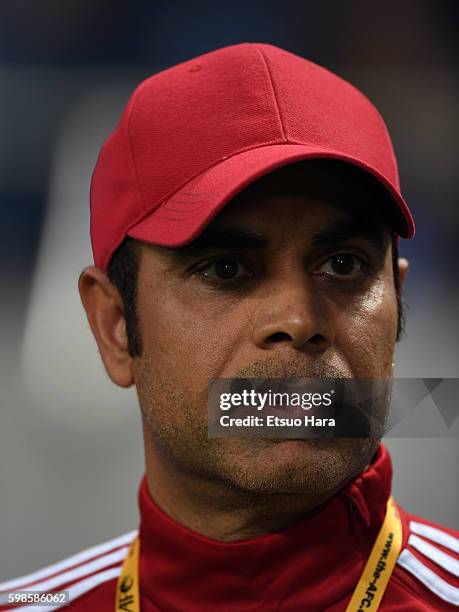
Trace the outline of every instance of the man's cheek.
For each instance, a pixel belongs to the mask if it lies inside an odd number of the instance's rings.
[[[395,343],[397,324],[397,316],[396,309],[387,295],[378,304],[374,301],[367,302],[368,306],[363,306],[350,317],[341,332],[341,342],[346,348],[344,349],[352,363],[352,367],[355,376],[361,377],[370,376],[385,376],[389,370],[392,362]]]
[[[240,335],[240,323],[234,320],[230,313],[223,308],[217,313],[207,312],[204,304],[201,310],[187,309],[179,310],[178,316],[166,316],[160,323],[157,330],[163,341],[157,347],[178,365],[182,366],[175,369],[192,374],[193,378],[198,378],[202,376],[206,379],[220,375],[226,363],[231,359]]]
[[[196,322],[189,321],[185,318],[181,321],[156,320],[155,324],[147,329],[144,341],[144,351],[153,370],[151,376],[157,375],[163,380],[168,380],[170,384],[184,395],[191,405],[202,403],[203,399],[207,402],[208,379],[219,376],[227,357],[223,348],[225,344],[220,334],[217,344],[215,332],[211,333],[208,328],[199,326]]]

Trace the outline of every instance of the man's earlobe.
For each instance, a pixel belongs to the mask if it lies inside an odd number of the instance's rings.
[[[400,290],[401,292],[404,287],[405,283],[408,272],[409,266],[409,260],[403,257],[398,258],[398,259],[399,274],[400,282]]]
[[[81,300],[86,312],[89,324],[98,346],[107,373],[112,381],[117,385],[123,387],[129,387],[134,383],[132,358],[129,353],[125,319],[123,309],[123,304],[119,293],[103,271],[91,265],[81,273],[79,280],[79,289]]]

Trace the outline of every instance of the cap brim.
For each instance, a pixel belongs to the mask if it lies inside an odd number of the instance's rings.
[[[304,145],[286,144],[278,144],[254,148],[223,160],[189,182],[148,215],[134,225],[127,231],[127,235],[139,240],[162,246],[177,247],[188,243],[195,239],[228,202],[249,184],[276,169],[294,162],[309,159],[332,159],[344,161],[361,168],[373,176],[384,186],[391,197],[387,199],[390,206],[393,202],[393,218],[397,219],[397,225],[394,229],[402,238],[413,238],[415,229],[413,218],[404,199],[391,183],[379,172],[362,161],[339,152]]]

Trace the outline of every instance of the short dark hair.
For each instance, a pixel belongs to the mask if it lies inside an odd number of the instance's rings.
[[[117,289],[122,299],[128,344],[128,350],[131,357],[139,357],[142,353],[143,349],[141,336],[138,322],[137,299],[137,292],[140,248],[140,242],[128,236],[121,244],[115,252],[109,264],[107,273],[110,281]]]
[[[140,246],[141,242],[128,237],[122,243],[113,256],[108,268],[108,277],[119,292],[123,303],[129,354],[133,357],[138,357],[143,353],[142,340],[138,323],[137,302],[137,292]],[[397,234],[391,233],[392,247],[392,260],[394,279],[394,283],[397,299],[397,307],[398,319],[396,340],[399,341],[404,331],[405,319],[398,261],[399,254]]]

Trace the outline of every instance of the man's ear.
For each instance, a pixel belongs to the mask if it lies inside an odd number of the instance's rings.
[[[401,258],[398,258],[399,276],[400,282],[400,293],[403,290],[408,272],[409,266],[409,260],[403,257],[399,257]]]
[[[125,321],[121,297],[117,289],[110,281],[105,273],[97,267],[90,266],[81,273],[79,280],[79,290],[82,303],[85,309],[90,326],[98,346],[105,368],[111,380],[120,387],[129,387],[134,383],[133,370],[133,360],[128,351],[128,344]]]

